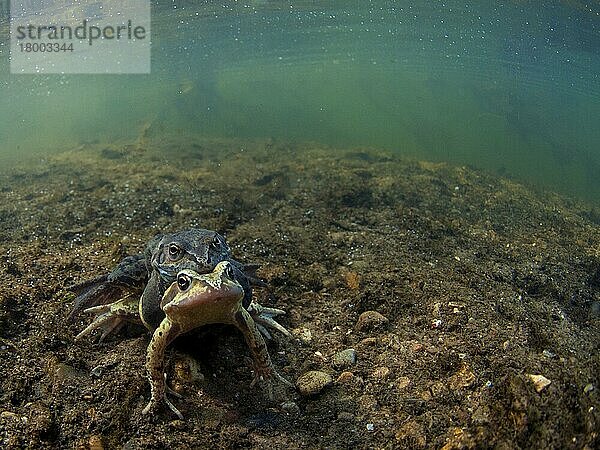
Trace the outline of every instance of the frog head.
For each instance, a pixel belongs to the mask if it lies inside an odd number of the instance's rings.
[[[212,271],[216,264],[228,258],[230,254],[230,250],[223,236],[214,231],[199,229],[192,229],[181,232],[162,236],[152,251],[151,262],[152,267],[159,272],[161,278],[169,282],[175,281],[178,273],[184,270],[190,270],[200,273],[206,273]]]
[[[236,279],[234,268],[229,261],[221,261],[211,273],[201,274],[189,269],[181,270],[178,274],[176,280],[166,291],[161,302],[161,308],[172,325],[178,329],[178,335],[204,325],[214,323],[233,323],[235,314],[242,308],[242,301],[244,297],[244,289]]]

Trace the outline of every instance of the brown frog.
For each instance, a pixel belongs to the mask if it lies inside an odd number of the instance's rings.
[[[245,301],[245,290],[239,281],[235,266],[229,261],[220,261],[211,273],[201,274],[189,269],[180,271],[176,279],[166,291],[160,303],[160,308],[166,314],[154,332],[147,353],[146,365],[151,385],[151,400],[143,411],[144,415],[153,411],[163,402],[182,420],[183,416],[167,397],[167,393],[171,393],[166,384],[164,369],[165,349],[176,337],[204,325],[217,323],[232,324],[242,332],[251,352],[254,365],[254,378],[252,385],[259,381],[266,382],[270,398],[274,397],[272,381],[277,380],[286,385],[291,385],[273,367],[264,339]],[[279,314],[281,310],[267,309],[269,314]]]

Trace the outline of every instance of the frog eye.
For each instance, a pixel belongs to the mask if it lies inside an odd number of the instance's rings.
[[[168,248],[168,252],[169,256],[172,260],[175,260],[179,258],[181,253],[181,249],[177,244],[173,243],[171,243]]]
[[[190,288],[192,280],[191,279],[188,275],[182,273],[178,275],[177,280],[177,284],[180,291],[183,292],[187,291]]]

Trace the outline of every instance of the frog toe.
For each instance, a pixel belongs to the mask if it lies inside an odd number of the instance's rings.
[[[151,399],[150,401],[142,411],[142,415],[146,415],[150,413],[155,413],[159,409],[161,402],[156,399]],[[178,419],[183,420],[184,418],[183,414],[179,411],[167,397],[166,391],[162,400],[169,408],[178,418]]]
[[[119,331],[125,325],[125,320],[120,317],[112,315],[109,313],[105,313],[96,317],[93,322],[78,334],[75,336],[75,340],[79,340],[87,335],[91,334],[94,330],[99,329],[103,331],[99,339],[99,342],[103,342],[105,338],[111,334]]]
[[[89,325],[74,338],[79,340],[97,329],[103,330],[99,341],[102,342],[106,337],[119,331],[124,326],[126,322],[139,322],[138,307],[138,301],[130,296],[126,296],[121,299],[113,303],[91,307],[84,310],[84,312],[97,315],[90,325]]]
[[[257,325],[261,334],[268,339],[272,339],[269,329],[273,329],[278,331],[288,337],[292,336],[289,331],[275,320],[274,317],[287,314],[284,310],[275,308],[265,307],[255,302],[254,302],[249,306],[248,311]]]

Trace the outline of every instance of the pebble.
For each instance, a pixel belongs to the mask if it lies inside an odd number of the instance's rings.
[[[378,367],[373,371],[372,376],[374,378],[380,379],[384,379],[388,377],[390,373],[390,369],[387,367]]]
[[[329,374],[319,371],[308,371],[297,379],[296,385],[301,394],[307,396],[318,394],[326,387],[332,384],[333,380]]]
[[[175,370],[176,378],[185,382],[199,383],[203,382],[205,378],[201,370],[200,364],[195,359],[191,357],[186,355],[176,360],[175,365]]]
[[[380,313],[376,311],[366,311],[361,314],[356,324],[356,329],[359,331],[367,331],[376,329],[384,326],[388,324],[389,320],[384,316]]]
[[[346,383],[352,380],[354,376],[354,375],[352,372],[348,371],[343,371],[339,376],[336,381],[336,383]]]
[[[338,417],[337,415],[338,420],[345,421],[353,421],[354,419],[354,415],[351,413],[341,411],[343,412],[338,413]]]
[[[57,383],[68,382],[73,381],[83,376],[83,374],[73,367],[69,365],[62,363],[57,362],[51,366],[54,377],[54,382]]]
[[[356,352],[354,348],[349,348],[339,352],[334,355],[332,360],[333,366],[339,368],[343,368],[348,367],[356,363]]]
[[[360,342],[360,345],[365,346],[372,346],[377,345],[377,338],[373,337],[369,337],[364,339]]]
[[[398,389],[404,389],[410,385],[411,381],[408,377],[402,376],[404,377],[399,377],[396,382],[397,384]]]
[[[534,386],[537,392],[539,393],[543,390],[549,385],[551,384],[551,380],[550,380],[542,375],[530,374],[528,374],[529,379],[534,383]]]
[[[88,448],[91,450],[103,450],[104,448],[103,442],[101,436],[97,435],[91,435],[88,441]]]
[[[425,349],[424,345],[418,342],[414,342],[411,348],[413,352],[420,352],[424,350],[426,350]]]
[[[2,411],[0,414],[0,418],[5,419],[14,419],[18,420],[19,416],[16,414],[12,412],[8,411]]]
[[[551,359],[555,357],[557,355],[552,352],[548,350],[543,350],[542,354],[547,358]]]
[[[300,340],[302,344],[306,345],[310,345],[312,341],[312,334],[309,328],[299,328],[293,330],[293,334]]]
[[[298,405],[293,401],[289,401],[282,403],[280,406],[282,410],[288,414],[294,415],[298,415],[300,413],[300,409]]]
[[[186,422],[182,420],[178,419],[177,419],[170,422],[169,421],[169,426],[174,429],[178,430],[182,430],[185,429],[186,425]]]

